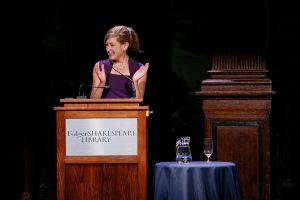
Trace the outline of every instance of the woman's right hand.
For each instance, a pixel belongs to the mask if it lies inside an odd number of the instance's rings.
[[[101,98],[103,92],[103,88],[97,88],[100,87],[105,86],[106,80],[106,76],[104,67],[104,63],[103,65],[102,63],[100,67],[98,62],[94,65],[93,72],[93,79],[92,86],[93,86],[91,91],[90,98],[93,99],[97,99]]]
[[[99,83],[96,85],[101,86],[105,85],[106,79],[105,69],[104,68],[104,63],[103,65],[102,63],[100,68],[99,64],[96,64],[94,68],[94,71],[98,78],[99,82]]]

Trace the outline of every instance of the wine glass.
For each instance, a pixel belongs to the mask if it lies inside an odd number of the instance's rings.
[[[204,138],[204,154],[205,154],[207,158],[207,162],[211,162],[210,161],[209,159],[213,152],[213,139],[211,138]]]

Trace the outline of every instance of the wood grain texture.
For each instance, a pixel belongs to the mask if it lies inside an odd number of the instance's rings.
[[[86,165],[83,164],[79,165],[66,165],[66,182],[70,184],[66,184],[66,200],[129,200],[127,199],[137,200],[141,199],[139,192],[139,183],[136,179],[139,177],[137,168],[138,164],[98,164]]]

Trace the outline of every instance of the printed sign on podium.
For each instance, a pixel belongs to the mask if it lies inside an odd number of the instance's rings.
[[[137,118],[94,118],[92,119],[66,119],[66,156],[80,156],[113,155],[137,155]]]

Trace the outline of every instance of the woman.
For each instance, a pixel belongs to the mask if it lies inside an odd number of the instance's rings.
[[[94,65],[93,72],[93,77],[92,88],[90,96],[91,99],[102,98],[143,98],[144,96],[147,77],[147,72],[149,67],[149,63],[143,64],[131,58],[128,54],[129,53],[134,51],[141,52],[139,48],[139,41],[137,33],[130,27],[121,25],[112,27],[106,34],[104,38],[104,44],[109,58],[105,60],[101,60]]]

